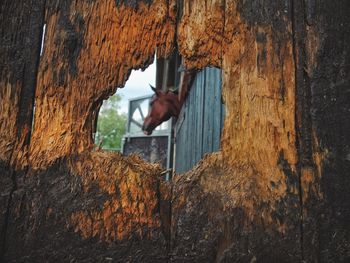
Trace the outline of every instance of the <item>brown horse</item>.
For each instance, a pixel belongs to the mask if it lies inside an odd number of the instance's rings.
[[[172,91],[164,92],[160,91],[151,86],[152,89],[155,93],[150,103],[150,110],[147,116],[144,121],[142,128],[143,132],[147,135],[150,135],[157,126],[173,117],[177,118],[179,115],[184,101],[193,82],[195,74],[186,72],[181,75],[180,86],[180,90],[178,95]]]
[[[163,122],[169,120],[173,116],[177,118],[180,112],[182,104],[179,102],[178,95],[174,93],[169,91],[165,92],[160,91],[151,86],[152,89],[155,93],[150,103],[150,110],[144,121],[142,128],[143,132],[147,135],[152,134],[153,130]]]

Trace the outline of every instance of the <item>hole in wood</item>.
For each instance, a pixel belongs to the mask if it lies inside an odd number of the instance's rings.
[[[156,68],[155,64],[151,64],[145,71],[137,70],[133,70],[123,89],[118,89],[118,92],[104,101],[99,111],[94,137],[95,144],[100,145],[101,149],[116,151],[122,151],[122,138],[131,133],[138,134],[142,132],[141,129],[144,118],[148,112],[148,98],[151,98],[152,92],[148,85],[150,84],[154,85]]]
[[[200,71],[187,71],[182,64],[180,55],[176,51],[169,59],[159,59],[143,72],[139,71],[133,71],[124,88],[104,102],[100,110],[96,127],[95,142],[104,149],[119,151],[126,155],[135,153],[139,155],[146,161],[153,163],[160,163],[164,169],[180,173],[188,171],[208,153],[219,151],[221,144],[221,135],[225,114],[221,96],[221,69],[207,67]],[[147,120],[154,118],[158,121],[162,116],[154,112],[154,108],[159,107],[158,111],[167,111],[168,96],[169,94],[181,101],[177,114],[167,114],[171,117],[160,124],[157,122],[149,134],[145,128]],[[166,173],[166,178],[170,180],[172,173]],[[154,86],[153,92],[148,84]]]

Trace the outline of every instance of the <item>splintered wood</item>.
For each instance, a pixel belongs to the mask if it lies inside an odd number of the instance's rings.
[[[0,207],[0,261],[48,261],[186,262],[277,262],[326,261],[343,262],[350,258],[348,217],[349,213],[349,132],[350,127],[349,66],[350,5],[345,1],[307,1],[301,4],[297,1],[209,0],[178,1],[174,0],[28,1],[5,1],[0,16],[4,21],[0,43],[6,67],[1,67],[0,92],[0,167],[5,167],[0,176],[1,184]],[[145,163],[136,156],[125,157],[119,154],[93,150],[92,130],[94,117],[102,101],[124,85],[132,69],[144,69],[153,62],[155,53],[161,58],[171,55],[175,49],[179,50],[187,69],[201,69],[209,65],[222,69],[222,95],[226,112],[220,152],[207,155],[189,172],[176,176],[171,184],[160,181],[160,166]],[[46,26],[45,43],[38,70],[37,65],[44,15]],[[35,102],[34,123],[30,123]],[[23,37],[31,45],[24,48]],[[7,9],[15,14],[9,18]],[[21,58],[13,61],[14,54]]]
[[[145,68],[153,62],[156,48],[158,56],[167,56],[172,52],[175,32],[175,16],[174,5],[165,0],[157,1],[153,5],[140,4],[136,10],[123,5],[117,8],[114,0],[93,2],[72,1],[68,4],[63,1],[58,9],[54,5],[49,7],[47,13],[45,44],[43,56],[40,65],[36,95],[36,106],[34,128],[30,149],[32,165],[37,168],[44,167],[53,162],[57,159],[72,153],[81,152],[92,147],[93,143],[91,136],[94,111],[101,101],[114,93],[118,87],[123,87],[132,69]]]
[[[71,227],[85,238],[91,238],[96,237],[102,241],[111,242],[135,235],[141,238],[146,237],[152,233],[152,229],[160,228],[160,219],[157,213],[158,199],[157,201],[159,175],[161,172],[160,166],[145,163],[137,156],[124,157],[119,153],[93,152],[90,154],[84,154],[70,160],[69,164],[70,172],[77,176],[81,176],[83,191],[87,196],[91,192],[95,194],[97,198],[103,195],[107,195],[97,207],[81,204],[84,209],[72,213],[68,222],[68,226]]]
[[[208,185],[223,185],[230,189],[230,184],[222,184],[221,180],[226,177],[238,184],[244,174],[243,179],[251,183],[244,187],[256,197],[246,195],[243,190],[240,194],[231,197],[234,202],[245,208],[249,219],[255,214],[260,216],[259,203],[272,202],[265,213],[270,213],[266,225],[271,223],[271,214],[274,210],[275,204],[290,194],[295,196],[298,203],[297,180],[287,187],[286,166],[295,177],[297,160],[295,124],[295,100],[294,65],[292,45],[291,24],[287,17],[280,17],[284,26],[284,31],[272,31],[271,25],[251,25],[238,9],[237,1],[229,1],[224,4],[220,1],[192,1],[185,4],[179,35],[180,50],[189,68],[196,67],[209,64],[222,67],[223,97],[226,109],[226,116],[222,140],[222,155],[227,166],[236,168],[218,172],[221,176],[214,177],[216,181]],[[279,228],[278,219],[275,226]],[[202,60],[201,54],[207,58]]]

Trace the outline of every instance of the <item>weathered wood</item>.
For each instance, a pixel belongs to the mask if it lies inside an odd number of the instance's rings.
[[[222,154],[210,156],[191,171],[175,182],[173,206],[173,219],[174,261],[251,262],[256,260],[260,262],[333,261],[344,262],[349,256],[349,227],[346,221],[349,214],[349,194],[345,188],[349,186],[347,150],[349,137],[344,132],[349,126],[349,101],[346,89],[349,77],[349,16],[349,4],[342,0],[335,4],[330,1],[317,2],[313,1],[225,1],[225,7],[218,1],[191,1],[191,8],[185,9],[180,28],[180,49],[189,67],[200,67],[204,61],[215,65],[217,57],[222,56],[223,84],[223,94],[226,105],[226,117],[222,143]],[[224,9],[224,24],[211,17],[218,17]],[[213,32],[207,28],[219,28],[217,36],[209,37]],[[215,55],[205,59],[201,56],[210,50]],[[214,48],[219,41],[221,48]]]
[[[146,164],[138,157],[122,157],[121,154],[104,152],[85,152],[60,161],[42,171],[31,171],[23,183],[19,183],[18,190],[13,193],[13,198],[9,213],[10,222],[7,231],[5,262],[22,262],[26,261],[37,262],[77,261],[92,262],[110,261],[119,262],[125,262],[129,260],[135,262],[163,262],[167,259],[166,239],[166,233],[163,234],[158,197],[160,193],[158,177],[160,173],[160,167],[156,165]]]
[[[294,131],[295,127],[294,67],[290,7],[284,3],[275,4],[271,2],[265,3],[268,7],[259,8],[251,2],[227,1],[224,7],[218,2],[211,5],[207,2],[206,10],[212,14],[198,19],[194,10],[202,9],[203,1],[192,1],[192,10],[183,16],[183,25],[196,25],[200,19],[205,19],[206,28],[196,27],[197,32],[190,38],[184,38],[194,47],[202,41],[204,35],[209,35],[208,28],[222,27],[216,31],[218,36],[211,37],[205,45],[213,53],[212,42],[219,38],[223,49],[213,49],[222,57],[223,83],[223,94],[226,105],[227,116],[223,134],[222,157],[209,158],[191,173],[184,175],[185,178],[193,178],[194,182],[188,183],[190,191],[179,186],[180,191],[175,191],[176,200],[173,212],[176,216],[173,230],[179,238],[176,249],[180,252],[177,256],[192,254],[199,259],[205,250],[209,251],[209,261],[227,261],[248,262],[256,258],[260,260],[268,257],[271,261],[277,260],[283,256],[285,261],[297,261],[302,259],[300,224],[300,203],[298,189],[298,176],[295,170],[297,159],[295,135]],[[197,66],[202,63],[200,55],[198,61],[191,58],[186,62],[190,65]],[[225,19],[224,23],[210,18],[221,14],[222,10],[226,10],[221,17]],[[196,241],[203,240],[192,250],[190,245]],[[193,222],[194,215],[198,212],[202,216]],[[281,88],[286,89],[286,94],[281,98]],[[176,224],[181,221],[181,228]],[[271,14],[281,14],[276,17]],[[183,190],[185,195],[179,195]],[[221,227],[214,229],[213,225]]]
[[[41,39],[43,25],[44,1],[33,1],[29,0],[21,1],[10,1],[4,0],[0,6],[0,109],[0,218],[0,262],[6,246],[6,234],[10,218],[8,213],[12,203],[12,194],[16,187],[16,178],[24,174],[23,170],[26,166],[28,156],[27,155],[31,132],[35,88],[37,75],[37,68],[39,60]]]
[[[149,1],[135,5],[128,2],[105,1],[47,1],[44,9],[44,1],[8,1],[1,7],[1,18],[9,23],[1,23],[2,36],[1,49],[6,55],[1,64],[1,108],[1,157],[7,165],[1,171],[1,255],[8,261],[26,260],[35,261],[54,261],[59,259],[78,260],[89,258],[93,262],[114,256],[121,261],[146,259],[148,253],[153,262],[157,257],[161,263],[166,255],[164,237],[159,216],[159,168],[146,165],[139,160],[102,153],[86,153],[93,148],[92,133],[97,111],[101,101],[114,92],[118,86],[122,86],[133,68],[144,68],[152,62],[156,48],[159,56],[168,56],[172,51],[175,29],[174,4],[168,1],[158,1],[151,6]],[[35,82],[25,83],[27,76],[38,80],[36,87],[34,128],[30,141],[29,160],[20,157],[11,167],[18,176],[22,168],[28,171],[25,177],[17,178],[11,172],[7,172],[9,161],[17,156],[24,157],[30,140],[25,139],[32,126],[23,128],[21,115],[32,117],[31,106],[28,102],[33,102]],[[32,34],[33,23],[28,22],[31,16],[42,22],[39,26],[38,39],[27,35],[23,32],[29,27],[28,34]],[[46,23],[45,45],[39,68],[38,63],[45,9]],[[22,80],[32,93],[21,90]],[[20,144],[20,154],[13,154],[16,144]],[[31,69],[25,65],[29,60],[33,65]],[[17,130],[25,134],[17,139]],[[37,60],[30,60],[34,50]],[[26,43],[22,37],[35,42]],[[41,8],[41,13],[32,11]],[[7,15],[13,9],[13,16]],[[148,200],[142,204],[141,199]],[[19,53],[19,57],[12,56]]]
[[[75,152],[81,152],[94,146],[91,136],[93,118],[92,113],[103,99],[115,92],[118,86],[123,86],[133,68],[145,68],[153,61],[156,47],[159,56],[170,55],[174,38],[175,15],[172,4],[165,1],[158,1],[151,5],[142,2],[138,5],[136,10],[124,4],[118,5],[113,0],[94,2],[74,0],[76,1],[67,1],[48,2],[47,11],[47,32],[45,41],[46,45],[40,66],[36,96],[36,109],[33,135],[30,149],[31,153],[31,162],[34,167],[44,167],[59,158]]]
[[[6,261],[52,261],[181,262],[323,262],[341,262],[349,259],[349,156],[350,143],[348,133],[350,126],[349,74],[350,18],[348,0],[303,1],[203,0],[184,1],[177,20],[176,1],[155,0],[151,1],[95,1],[73,0],[69,1],[47,1],[45,10],[47,29],[44,52],[37,75],[36,60],[39,52],[43,15],[28,23],[43,6],[41,1],[5,1],[1,8],[1,38],[0,142],[1,196],[0,204],[2,225],[2,254]],[[221,67],[222,73],[223,96],[226,114],[220,152],[209,155],[189,172],[174,178],[172,191],[159,184],[160,167],[146,164],[136,157],[123,157],[117,154],[94,151],[91,137],[95,112],[101,101],[122,86],[133,68],[144,68],[152,62],[156,48],[160,58],[172,54],[176,44],[188,68],[202,69],[207,66]],[[32,97],[37,77],[34,130],[30,133]],[[29,45],[21,40],[28,25],[31,38]],[[217,96],[217,90],[205,90],[205,99]],[[196,140],[189,143],[196,155]],[[30,70],[22,68],[30,60]],[[198,98],[189,99],[188,103],[195,102]],[[13,10],[11,17],[7,15],[8,10]],[[172,192],[172,203],[167,202]]]
[[[296,39],[300,41],[296,49],[304,57],[299,59],[297,85],[300,90],[297,94],[296,100],[301,104],[297,110],[302,118],[297,129],[300,135],[301,180],[303,205],[303,246],[306,260],[310,262],[314,261],[325,262],[347,262],[350,257],[350,228],[349,224],[350,210],[350,194],[349,190],[350,180],[349,174],[350,168],[350,157],[349,153],[350,145],[350,89],[350,2],[344,1],[306,1],[302,7],[295,4],[294,9],[302,15],[295,23]]]
[[[1,26],[1,41],[0,82],[0,134],[1,138],[0,145],[0,159],[9,164],[11,161],[14,165],[17,159],[24,159],[18,161],[18,164],[26,162],[24,157],[26,153],[30,138],[33,111],[34,97],[37,75],[43,26],[44,4],[44,0],[36,1],[27,0],[25,1],[4,1],[1,6],[0,14]]]

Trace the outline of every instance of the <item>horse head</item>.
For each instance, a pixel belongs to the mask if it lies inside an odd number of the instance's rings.
[[[155,93],[152,98],[150,102],[150,108],[149,112],[144,121],[142,128],[143,132],[147,135],[152,134],[153,130],[158,126],[165,121],[169,120],[173,116],[178,117],[181,107],[178,97],[175,93],[171,92],[164,92],[157,90],[151,86],[152,89]]]

